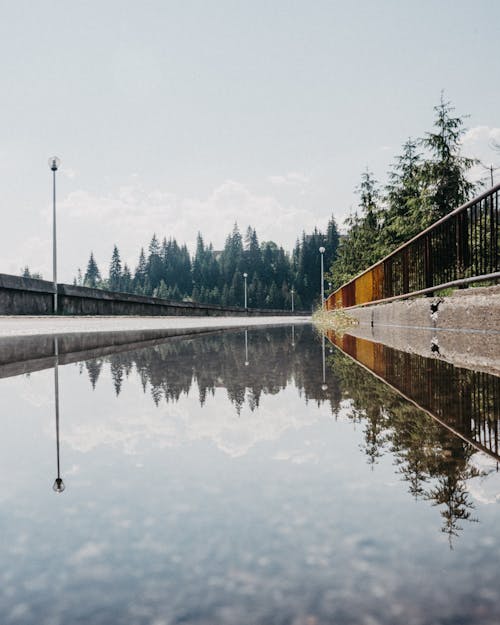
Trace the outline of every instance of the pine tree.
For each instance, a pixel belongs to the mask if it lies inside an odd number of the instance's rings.
[[[94,288],[98,287],[101,280],[101,275],[94,257],[93,252],[91,252],[86,271],[84,278],[84,286]]]
[[[149,245],[149,254],[146,269],[152,289],[154,289],[158,286],[160,282],[165,276],[164,264],[161,255],[161,248],[155,233],[153,236]]]
[[[345,222],[348,227],[348,233],[341,242],[339,246],[336,259],[326,274],[326,280],[332,282],[333,287],[337,288],[368,267],[380,258],[383,254],[383,244],[381,240],[382,211],[379,203],[380,197],[377,183],[370,172],[366,171],[362,175],[361,182],[357,190],[360,197],[359,208],[361,215],[356,210]]]
[[[130,269],[126,262],[123,267],[120,290],[124,292],[128,293],[132,292],[133,288],[133,282]]]
[[[427,133],[420,143],[430,152],[430,159],[426,161],[422,171],[426,188],[427,212],[422,228],[445,215],[470,199],[479,186],[467,180],[467,172],[480,161],[461,156],[462,137],[465,133],[463,118],[453,116],[454,107],[442,95],[440,104],[434,107],[436,118],[434,123],[435,131]]]
[[[382,236],[385,255],[418,233],[422,228],[422,224],[428,222],[425,212],[425,203],[424,199],[425,187],[422,171],[423,163],[422,156],[418,149],[418,142],[410,138],[404,144],[402,154],[396,158],[396,162],[389,173],[389,182],[386,188],[387,209],[385,215]]]
[[[121,261],[119,251],[116,245],[114,245],[112,256],[110,264],[109,275],[109,280],[108,285],[110,290],[115,291],[119,291],[121,286],[122,270]]]
[[[141,248],[137,267],[136,268],[133,282],[134,292],[140,294],[144,294],[144,286],[147,275],[147,264],[144,252],[144,248]]]

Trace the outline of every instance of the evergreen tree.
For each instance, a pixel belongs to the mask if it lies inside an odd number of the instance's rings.
[[[430,152],[430,159],[425,162],[422,171],[426,188],[426,214],[422,221],[423,228],[469,200],[477,189],[477,184],[470,182],[467,177],[467,172],[480,161],[461,156],[462,137],[465,133],[463,118],[453,116],[454,107],[442,97],[440,103],[434,108],[436,115],[434,126],[435,131],[427,133],[420,143]]]
[[[126,262],[123,267],[120,290],[127,293],[133,291],[133,282],[131,272]]]
[[[120,290],[122,275],[122,269],[120,256],[119,251],[116,245],[114,245],[110,266],[109,273],[109,279],[108,286],[110,290],[114,291],[118,291]]]
[[[160,245],[155,233],[153,236],[149,245],[149,253],[146,270],[149,277],[150,284],[152,289],[156,288],[165,275],[164,263],[162,259]]]
[[[382,236],[384,254],[388,253],[417,234],[422,228],[422,224],[427,222],[428,218],[425,214],[425,205],[424,198],[425,188],[424,177],[422,173],[423,163],[421,154],[418,150],[418,142],[410,138],[404,144],[402,154],[396,158],[396,162],[389,173],[389,180],[386,190],[387,209],[384,220]]]
[[[141,248],[139,257],[138,264],[135,271],[133,284],[134,288],[134,292],[139,294],[143,294],[144,290],[144,286],[147,275],[147,264],[144,252],[144,248]]]
[[[337,257],[326,276],[326,280],[331,282],[335,289],[371,265],[383,255],[383,245],[381,238],[382,211],[379,203],[380,197],[377,183],[370,172],[366,171],[362,175],[361,182],[357,190],[360,196],[359,208],[361,215],[356,210],[345,222],[348,227],[348,232],[339,245]]]
[[[94,288],[98,287],[101,280],[101,275],[94,257],[93,252],[91,252],[86,271],[84,278],[84,286]]]

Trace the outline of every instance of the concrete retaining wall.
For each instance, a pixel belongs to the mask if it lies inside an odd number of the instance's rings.
[[[229,307],[186,302],[173,302],[161,299],[63,284],[58,284],[58,314],[65,315],[182,316],[252,316],[256,315],[277,316],[288,316],[293,314],[289,311],[264,309]],[[53,313],[53,283],[42,280],[29,279],[0,273],[0,315],[45,315]],[[295,311],[294,315],[301,314],[311,314],[306,311]]]
[[[347,333],[357,337],[371,340],[399,350],[417,354],[427,357],[437,357],[458,366],[500,375],[500,286],[482,288],[470,288],[466,290],[459,290],[449,297],[422,298],[348,309],[347,313],[358,321],[359,325],[348,329]]]
[[[424,297],[346,309],[347,314],[357,319],[361,326],[415,328],[448,329],[476,331],[483,332],[487,331],[500,332],[500,286],[456,290],[451,296],[428,298]]]

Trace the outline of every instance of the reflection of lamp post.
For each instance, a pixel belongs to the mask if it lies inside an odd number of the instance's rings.
[[[245,272],[244,274],[243,272],[244,282],[244,305],[245,311],[247,308],[247,278],[248,274]]]
[[[326,371],[325,350],[325,336],[323,333],[322,338],[322,376],[323,374],[322,383],[323,381],[321,388],[322,391],[326,391],[328,389],[328,385],[326,383]]]
[[[245,330],[245,366],[247,366],[249,365],[248,354],[248,330]]]
[[[324,260],[323,260],[325,249],[322,245],[319,249],[319,250],[321,257],[321,304],[322,310],[324,307]]]
[[[58,371],[58,340],[56,336],[54,339],[54,350],[55,356],[54,373],[55,395],[56,432],[57,458],[57,477],[54,482],[53,489],[55,492],[62,493],[65,489],[65,485],[60,474],[60,454],[59,431],[59,394]]]
[[[60,164],[60,160],[56,155],[48,160],[49,166],[53,173],[53,274],[54,296],[54,314],[57,314],[58,309],[57,294],[57,262],[56,239],[56,172]]]
[[[295,292],[293,288],[291,290],[291,311],[293,314],[294,310],[294,294]]]
[[[291,342],[292,347],[295,347],[295,340],[294,325],[292,325],[292,344]]]

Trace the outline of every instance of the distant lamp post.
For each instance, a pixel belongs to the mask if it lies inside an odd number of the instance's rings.
[[[293,314],[294,310],[294,294],[295,292],[293,288],[291,290],[291,311]]]
[[[57,291],[57,259],[56,236],[56,172],[60,165],[60,160],[56,155],[48,159],[49,167],[53,174],[53,276],[54,298],[54,314],[57,314],[58,310]]]
[[[247,308],[247,279],[248,275],[245,271],[245,273],[243,273],[244,281],[244,305],[245,311]]]
[[[54,338],[54,351],[55,355],[54,372],[55,403],[56,427],[56,438],[57,460],[57,476],[53,485],[53,490],[58,493],[62,493],[65,489],[65,485],[61,477],[60,468],[60,449],[59,426],[59,392],[58,369],[58,339]]]
[[[321,257],[321,304],[322,310],[324,307],[324,255],[325,249],[322,245],[319,249],[319,250]]]

